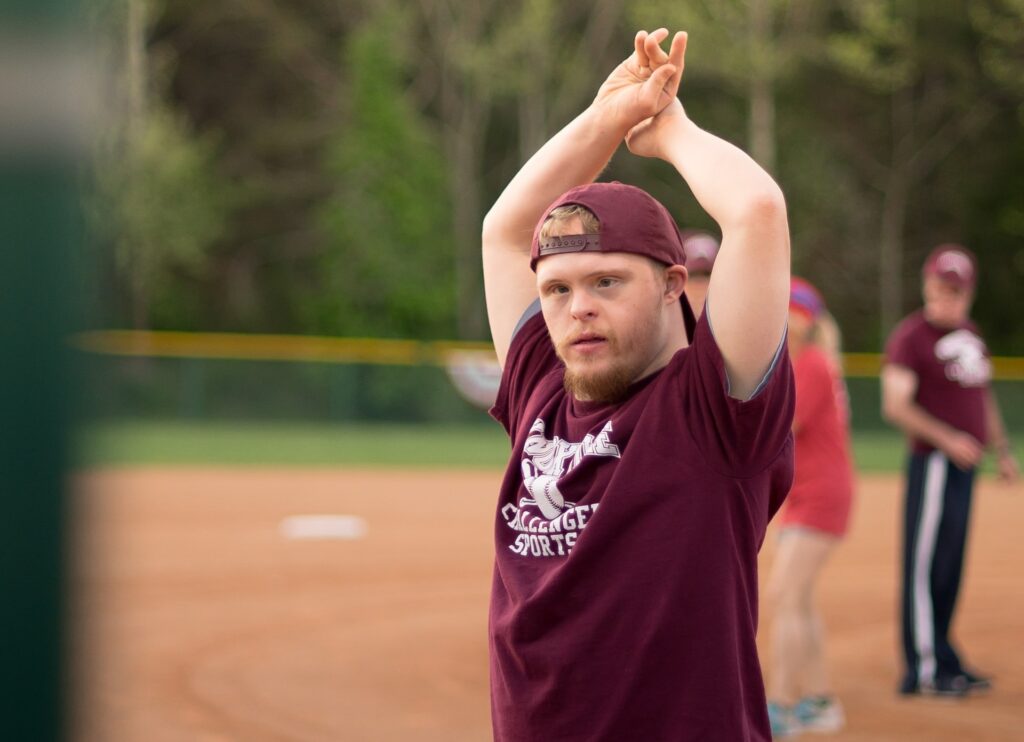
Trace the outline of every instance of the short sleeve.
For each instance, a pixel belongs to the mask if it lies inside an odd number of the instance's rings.
[[[535,302],[526,312],[514,334],[502,373],[496,400],[489,414],[502,425],[511,436],[518,423],[518,418],[531,393],[545,376],[561,366],[561,361],[557,357],[542,315],[539,311],[539,302]]]
[[[795,405],[795,393],[792,368],[785,342],[781,343],[778,353],[764,380],[752,398],[744,401],[728,396],[724,360],[710,327],[705,311],[698,322],[693,343],[690,350],[691,358],[681,377],[684,413],[694,441],[713,468],[728,476],[742,478],[753,476],[761,472],[779,456],[790,437]]]
[[[904,320],[891,333],[885,345],[883,363],[903,366],[918,372],[920,364],[911,335],[912,327],[908,320]]]

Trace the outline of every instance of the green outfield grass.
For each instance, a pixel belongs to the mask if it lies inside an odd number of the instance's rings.
[[[99,423],[84,426],[79,436],[78,461],[84,467],[155,464],[183,464],[289,466],[471,467],[476,468],[502,467],[507,460],[509,444],[500,426],[429,427],[412,425],[354,425],[294,423],[152,422]]]
[[[78,436],[77,459],[79,467],[92,467],[154,464],[177,465],[343,466],[503,468],[510,447],[498,424],[478,426],[358,425],[296,423],[157,422],[126,422],[85,425]],[[901,470],[905,455],[904,439],[894,431],[857,432],[854,437],[854,457],[859,471],[893,472]],[[991,461],[987,461],[983,469],[991,472]]]

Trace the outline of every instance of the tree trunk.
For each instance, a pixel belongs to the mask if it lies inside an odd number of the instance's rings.
[[[547,141],[547,116],[546,107],[539,86],[530,86],[536,88],[519,96],[518,102],[519,142],[520,162],[525,162]]]
[[[757,162],[769,173],[773,173],[775,169],[775,103],[771,80],[756,74],[751,78],[749,92],[750,96],[749,105],[748,134],[750,153],[753,159]]]
[[[921,174],[914,164],[917,153],[917,116],[915,94],[911,86],[905,86],[893,92],[891,99],[891,130],[893,146],[890,164],[884,185],[879,242],[879,311],[881,339],[885,339],[904,311],[903,300],[904,234],[911,189],[918,181]]]
[[[518,96],[518,117],[520,162],[526,162],[548,139],[548,112],[545,82],[549,74],[547,48],[549,39],[547,34],[539,31],[526,40],[528,51],[527,56],[536,67],[537,72],[527,77],[523,89]]]
[[[904,230],[910,191],[910,175],[906,168],[894,167],[890,174],[883,198],[879,242],[879,282],[880,338],[884,341],[903,313]]]
[[[749,85],[748,145],[751,156],[769,173],[773,173],[775,168],[775,106],[773,84],[774,71],[768,61],[772,52],[771,6],[769,0],[751,0],[749,7],[748,41],[752,64]]]
[[[145,43],[147,21],[146,14],[146,0],[128,0],[128,11],[125,35],[127,113],[125,122],[127,139],[130,143],[141,131],[146,108],[147,78],[147,61]]]
[[[459,53],[461,47],[473,47],[481,42],[486,20],[495,10],[490,3],[470,4],[456,18],[453,14],[454,6],[431,0],[421,0],[422,11],[439,64],[439,99],[442,127],[442,143],[450,174],[450,189],[453,212],[454,260],[456,288],[457,333],[460,339],[480,339],[486,337],[486,316],[481,265],[482,183],[481,166],[491,102],[487,90],[475,84],[474,75],[465,68]]]
[[[455,246],[455,269],[457,304],[457,329],[460,339],[482,339],[485,335],[486,320],[483,296],[481,258],[482,184],[478,166],[482,156],[486,112],[484,104],[465,97],[461,102],[462,112],[448,121],[458,122],[446,128],[445,147],[450,164]]]
[[[133,157],[145,127],[147,84],[146,30],[147,26],[146,5],[147,0],[128,0],[128,12],[125,31],[126,79],[126,114],[122,156]],[[134,330],[148,329],[148,294],[140,245],[131,245],[134,256],[131,279],[131,316]]]
[[[132,321],[132,328],[136,330],[144,330],[149,329],[148,316],[148,294],[141,266],[135,265],[131,278],[130,309]],[[136,259],[136,263],[141,262]]]

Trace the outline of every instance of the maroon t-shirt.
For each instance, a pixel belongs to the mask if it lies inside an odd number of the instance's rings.
[[[563,391],[563,367],[555,354],[541,314],[528,319],[513,339],[493,413],[510,434],[514,448],[501,490],[496,519],[496,558],[490,615],[491,698],[495,739],[501,742],[743,740],[771,740],[765,696],[755,640],[758,617],[757,555],[768,523],[790,488],[793,472],[792,424],[794,405],[792,370],[783,344],[773,369],[753,398],[744,402],[728,397],[724,363],[704,313],[690,348],[679,350],[664,369],[634,384],[626,400],[614,405],[581,403]]]
[[[991,363],[988,350],[975,325],[969,321],[959,328],[941,328],[929,323],[920,310],[906,317],[891,333],[885,348],[885,362],[901,365],[913,371],[919,379],[914,401],[934,417],[961,431],[967,432],[984,445],[987,441],[985,400],[991,377]],[[935,449],[932,445],[920,439],[911,438],[913,452],[927,453]]]

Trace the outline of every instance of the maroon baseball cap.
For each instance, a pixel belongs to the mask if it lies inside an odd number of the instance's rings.
[[[720,246],[718,240],[708,233],[697,231],[686,231],[682,233],[684,251],[686,255],[686,266],[690,274],[710,274],[714,264]]]
[[[930,253],[924,264],[923,275],[933,275],[961,289],[973,287],[976,283],[977,271],[977,262],[973,253],[961,245],[953,243],[946,243],[938,246]]]
[[[531,250],[531,269],[536,271],[537,262],[545,256],[570,252],[623,252],[646,256],[666,265],[686,265],[687,258],[680,232],[673,218],[662,204],[640,188],[619,182],[593,182],[575,187],[561,195],[545,210],[534,231]],[[553,209],[570,205],[583,206],[595,215],[600,225],[599,234],[563,235],[540,239],[541,228]],[[688,338],[692,341],[696,319],[684,294],[680,299]]]
[[[561,195],[545,211],[534,232],[531,253],[531,267],[535,272],[537,261],[545,256],[568,252],[627,252],[646,256],[668,265],[686,265],[686,256],[678,227],[666,208],[642,189],[618,182],[596,182],[576,187]],[[568,235],[547,238],[541,243],[539,236],[543,224],[554,209],[569,205],[583,205],[596,216],[600,224],[600,235]]]

